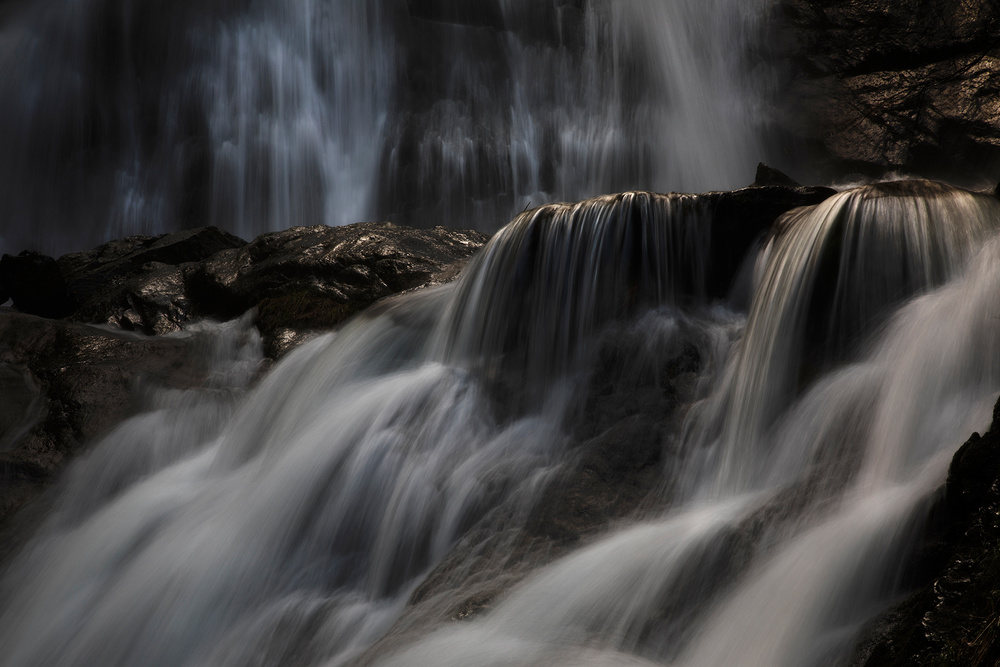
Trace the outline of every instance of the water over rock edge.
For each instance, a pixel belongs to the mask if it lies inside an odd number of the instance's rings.
[[[624,480],[633,487],[647,485],[650,481],[642,479],[659,449],[656,444],[644,442],[636,435],[652,430],[634,415],[626,415],[626,420],[615,419],[614,423],[597,425],[589,429],[594,441],[589,449],[583,469],[590,478],[613,487]],[[567,495],[546,503],[552,511],[535,526],[543,537],[550,541],[571,543],[587,532],[589,520],[585,520],[579,525],[566,521],[560,508],[561,503],[565,508],[567,498],[569,498],[570,515],[577,516],[591,509],[588,505],[595,499],[603,503],[601,490],[577,486]],[[104,361],[113,367],[122,351],[105,346],[103,342],[96,342],[87,336],[107,336],[126,346],[134,341],[148,342],[152,340],[136,333],[110,332],[93,332],[90,327],[72,323],[59,323],[56,337],[66,338],[77,353],[97,352],[99,356],[89,359],[79,356],[73,360],[80,369],[88,368],[96,361]],[[949,494],[960,499],[954,506],[956,521],[961,521],[962,512],[968,513],[975,502],[967,500],[977,494],[968,494],[969,489],[975,490],[982,485],[975,475],[968,477],[969,472],[976,473],[984,469],[982,465],[968,464],[968,460],[992,460],[987,456],[983,458],[983,450],[976,446],[977,439],[973,438],[956,457],[949,483]],[[158,369],[154,363],[144,371],[154,376],[160,375],[160,381],[172,381],[183,387],[185,383],[196,384],[204,379],[197,377],[199,369],[183,366],[191,361],[183,342],[172,341],[172,345],[183,363],[179,363],[166,352],[167,358]],[[20,314],[13,322],[13,327],[24,327],[23,338],[30,341],[36,351],[45,349],[45,339],[44,328],[50,321]],[[678,372],[683,374],[697,368],[702,361],[696,351],[685,350],[678,357],[667,362],[677,367],[671,371],[671,378]],[[628,507],[619,507],[613,504],[620,500],[613,489],[609,495],[612,504],[610,511],[598,507],[596,513],[596,524],[602,524],[619,510],[630,511]],[[675,401],[673,405],[683,401],[684,387],[673,384],[669,386],[659,386],[654,388],[659,395]],[[456,610],[456,616],[463,617],[475,613],[477,605],[482,606],[489,605],[489,596],[478,599],[469,599],[470,609]],[[616,439],[637,445],[623,461],[621,451],[611,441]],[[151,359],[155,362],[157,351],[153,348],[147,347],[135,353],[148,365]],[[123,391],[127,394],[131,389],[131,378],[124,376],[116,376]],[[281,294],[280,286],[274,286],[278,282],[274,275],[287,279],[287,275],[277,271],[272,277],[272,288],[277,290],[269,294]],[[431,275],[431,280],[446,280],[450,269],[446,266],[442,273]],[[225,248],[214,254],[236,252],[246,246],[238,243],[235,248]],[[413,602],[418,602],[427,593],[427,589],[414,592]],[[20,474],[32,472],[31,466],[32,462],[28,460],[20,469]],[[610,357],[609,370],[614,370],[615,351],[613,346],[609,353]],[[301,230],[291,230],[301,235],[292,239],[300,240],[309,234]],[[123,322],[134,322],[129,318],[115,323],[124,329],[127,325]],[[611,378],[604,380],[614,392],[613,372]],[[120,400],[106,395],[103,399],[111,404]],[[228,286],[225,280],[219,280],[220,290]],[[307,241],[303,241],[306,253],[311,247]],[[31,389],[31,382],[29,377],[23,384]],[[108,412],[101,412],[102,419],[109,419]],[[634,500],[629,497],[625,497],[625,506]],[[598,393],[607,393],[608,388],[599,388]],[[230,302],[225,299],[221,299],[222,307]],[[55,372],[64,372],[64,368],[60,365]],[[383,280],[383,284],[390,288],[389,283]],[[724,198],[726,192],[716,195]],[[983,440],[989,439],[991,430]],[[211,257],[194,264],[211,260]],[[579,437],[586,438],[588,434],[584,433]],[[870,661],[866,664],[883,664]],[[317,328],[330,325],[318,324]],[[198,275],[195,269],[190,275]],[[574,497],[583,503],[573,501]],[[941,578],[935,578],[936,585]],[[126,299],[134,309],[134,305]],[[147,320],[155,323],[155,319]],[[85,399],[77,402],[85,403]],[[79,426],[78,431],[84,430]]]

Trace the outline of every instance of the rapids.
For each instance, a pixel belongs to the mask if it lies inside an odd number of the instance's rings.
[[[780,218],[759,250],[749,312],[705,297],[707,211],[686,196],[633,193],[525,212],[497,234],[455,282],[379,303],[342,328],[294,349],[257,383],[250,382],[262,351],[247,318],[217,326],[213,382],[201,390],[158,394],[74,464],[57,490],[54,511],[3,578],[0,608],[0,663],[21,667],[59,665],[753,665],[843,665],[861,626],[905,591],[905,570],[952,454],[972,431],[987,428],[1000,383],[1000,335],[995,304],[1000,288],[1000,201],[985,195],[920,181],[860,187]],[[578,540],[560,541],[536,524],[593,458],[595,441],[625,455],[651,434],[656,450],[643,500],[624,516],[591,519]],[[612,428],[644,418],[643,411],[674,415],[623,436]],[[579,430],[582,421],[598,425],[594,439]]]

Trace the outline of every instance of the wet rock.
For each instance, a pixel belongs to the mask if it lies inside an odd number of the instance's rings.
[[[991,429],[982,436],[975,432],[954,456],[940,503],[928,526],[928,542],[917,563],[914,590],[909,597],[871,623],[858,642],[852,664],[866,667],[916,665],[996,665],[1000,659],[1000,632],[997,603],[1000,598],[1000,418],[1000,404],[998,400]]]
[[[280,351],[279,338],[287,335],[286,330],[305,331],[330,328],[382,298],[438,280],[445,280],[458,274],[453,265],[466,262],[489,238],[481,233],[441,228],[417,230],[388,223],[359,223],[340,227],[301,227],[260,236],[245,247],[222,252],[191,269],[186,275],[188,291],[197,313],[219,317],[232,317],[254,306],[259,310],[258,325],[266,339],[269,355]]]
[[[445,229],[415,230],[386,223],[362,223],[340,227],[302,227],[264,235],[249,243],[211,226],[153,237],[134,236],[112,241],[90,251],[67,254],[56,260],[29,252],[16,257],[5,256],[0,276],[0,292],[10,290],[20,311],[50,317],[67,317],[73,321],[111,325],[125,330],[159,335],[177,330],[195,318],[231,319],[254,307],[258,310],[258,325],[265,336],[268,355],[277,356],[318,330],[330,329],[381,298],[431,282],[443,282],[455,278],[462,264],[484,244],[487,237],[479,233]]]
[[[0,405],[0,452],[11,449],[45,414],[44,401],[39,388],[30,374],[8,364],[0,363],[0,396],[4,397]]]
[[[206,367],[192,351],[198,342],[196,337],[154,338],[59,320],[49,319],[2,309],[0,313],[0,387],[4,401],[0,411],[0,543],[4,543],[3,527],[8,517],[42,492],[81,448],[132,412],[134,391],[141,380],[179,388],[199,386],[206,380]]]
[[[793,187],[785,185],[754,186],[737,190],[700,195],[712,205],[713,217],[710,255],[711,266],[706,277],[708,295],[720,298],[726,296],[743,259],[756,240],[784,213],[794,208],[818,204],[836,193],[832,189],[824,187]]]
[[[112,324],[129,331],[134,330],[149,334],[160,334],[176,330],[192,317],[191,304],[187,294],[184,272],[192,265],[225,250],[247,245],[245,241],[213,226],[152,237],[133,236],[106,243],[91,251],[67,254],[59,258],[58,265],[66,281],[68,293],[73,303],[72,319],[83,322]]]
[[[1000,171],[1000,7],[994,2],[951,0],[926,4],[915,0],[837,0],[820,4],[809,0],[786,0],[780,5],[794,43],[792,50],[806,78],[800,90],[802,116],[816,120],[811,134],[819,139],[835,173],[855,170],[878,176],[887,169],[903,169],[931,177],[975,180],[985,176],[995,178]]]
[[[761,162],[757,166],[754,182],[752,183],[751,187],[775,186],[798,187],[802,185],[779,170],[770,167]]]

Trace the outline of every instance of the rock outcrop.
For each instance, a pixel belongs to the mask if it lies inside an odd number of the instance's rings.
[[[211,227],[153,237],[133,236],[55,259],[31,252],[4,256],[0,266],[0,295],[12,296],[15,309],[0,308],[0,541],[0,562],[13,545],[2,533],[16,532],[7,520],[44,490],[80,449],[136,410],[136,388],[141,382],[176,388],[201,387],[211,371],[199,347],[205,337],[188,326],[198,318],[230,319],[248,311],[262,334],[264,352],[274,359],[313,331],[329,329],[378,300],[399,292],[451,279],[488,238],[480,233],[445,229],[415,230],[386,223],[362,223],[348,226],[295,228],[262,236],[250,243]],[[186,332],[170,337],[148,335],[182,331]]]
[[[927,177],[959,179],[967,182],[994,181],[1000,172],[1000,5],[986,0],[925,3],[914,0],[841,0],[819,3],[809,0],[783,0],[780,13],[791,34],[790,52],[806,79],[800,89],[803,104],[799,108],[800,120],[812,126],[805,132],[820,144],[828,162],[826,171],[831,177],[855,171],[877,176],[891,169],[915,172]]]
[[[871,623],[858,644],[852,664],[859,667],[886,667],[924,665],[961,665],[971,667],[994,665],[1000,662],[1000,473],[1000,404],[999,400],[994,410],[992,427],[984,434],[974,433],[954,456],[938,507],[931,515],[927,543],[914,568],[915,589],[910,596]]]
[[[40,253],[32,251],[24,251],[15,256],[4,254],[0,260],[0,303],[6,302],[9,298],[20,311],[45,317],[60,318],[72,313],[72,303],[68,295],[67,287],[56,260]]]
[[[155,237],[133,236],[109,242],[90,251],[67,254],[57,259],[57,268],[66,284],[69,317],[75,321],[112,324],[128,331],[137,331],[149,334],[161,334],[177,330],[193,316],[193,305],[187,286],[187,275],[197,264],[225,250],[246,246],[246,241],[215,228],[209,227],[167,234]],[[25,312],[43,313],[22,309],[15,299],[14,305]]]
[[[488,237],[477,232],[440,228],[417,230],[388,223],[361,223],[341,227],[303,227],[262,235],[244,247],[224,251],[192,268],[185,274],[187,290],[197,315],[228,318],[255,307],[259,313],[258,321],[269,357],[279,355],[304,331],[330,328],[382,298],[430,283],[453,279],[470,256],[483,246]]]
[[[72,253],[55,259],[31,252],[4,256],[0,266],[0,293],[11,295],[15,307],[23,313],[95,324],[109,324],[126,331],[157,335],[175,331],[194,318],[229,319],[256,307],[267,353],[275,358],[308,331],[330,328],[379,299],[436,280],[450,280],[467,259],[486,242],[485,234],[440,228],[419,231],[387,223],[360,223],[341,227],[301,227],[263,235],[249,243],[216,228],[200,228],[153,237],[133,236],[106,243],[91,251]]]

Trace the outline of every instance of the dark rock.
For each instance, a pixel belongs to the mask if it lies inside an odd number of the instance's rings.
[[[721,298],[726,296],[746,254],[760,235],[764,233],[779,216],[793,208],[817,204],[837,193],[833,190],[825,187],[793,187],[778,185],[751,187],[733,191],[709,193],[700,196],[712,206],[713,215],[710,255],[711,266],[707,276],[708,284],[706,288],[710,296]]]
[[[5,254],[0,259],[0,296],[7,295],[12,299],[15,307],[22,312],[47,317],[64,317],[72,311],[72,304],[67,292],[67,287],[54,258],[31,251],[24,251],[16,256]]]
[[[852,664],[866,667],[916,665],[996,665],[1000,659],[1000,630],[997,603],[1000,598],[1000,419],[1000,404],[998,400],[991,429],[982,436],[975,432],[953,457],[940,506],[932,515],[928,531],[930,537],[921,558],[914,592],[905,600],[872,622],[858,642]]]
[[[176,330],[185,322],[191,320],[191,304],[186,295],[184,269],[194,263],[202,261],[224,250],[242,247],[247,242],[216,228],[208,227],[152,237],[134,236],[112,241],[90,251],[68,254],[59,258],[58,263],[74,305],[72,320],[94,323],[106,323],[149,334],[160,334]]]
[[[757,166],[754,182],[750,187],[775,186],[798,187],[802,185],[780,171],[768,166],[761,162]]]
[[[252,308],[258,308],[258,325],[266,337],[268,354],[276,357],[312,331],[330,329],[381,298],[431,282],[442,282],[454,278],[465,261],[485,243],[487,237],[479,233],[445,229],[415,230],[386,223],[362,223],[340,227],[302,227],[260,236],[250,244],[212,226],[153,237],[133,236],[113,241],[86,252],[71,253],[56,260],[33,253],[5,257],[0,268],[0,293],[9,289],[19,310],[48,317],[68,317],[74,321],[114,325],[125,330],[157,335],[175,331],[196,317],[232,318]]]
[[[878,176],[887,169],[914,171],[928,177],[974,179],[1000,174],[1000,117],[996,112],[1000,99],[1000,5],[994,2],[950,0],[928,4],[914,0],[841,0],[819,3],[808,0],[784,0],[781,6],[795,44],[793,51],[806,79],[800,89],[802,116],[817,121],[811,132],[819,138],[836,174],[855,170]]]
[[[6,427],[0,438],[0,525],[48,486],[80,448],[116,424],[134,409],[133,398],[137,382],[141,379],[179,388],[202,386],[209,371],[199,355],[192,353],[199,340],[197,336],[182,338],[153,338],[9,311],[0,311],[0,382],[5,404],[0,411],[0,427]],[[20,416],[9,414],[15,403],[24,409]]]
[[[485,243],[487,237],[480,233],[440,228],[416,230],[388,223],[360,223],[341,227],[301,227],[263,235],[241,249],[224,251],[186,271],[187,292],[197,314],[219,317],[232,317],[252,307],[258,307],[258,324],[266,340],[269,355],[280,352],[275,340],[284,329],[301,330],[328,329],[384,297],[438,280],[445,280],[457,274],[453,265],[465,261]]]
[[[214,227],[204,227],[151,237],[147,236],[131,236],[109,242],[87,252],[70,253],[59,258],[59,265],[69,284],[75,284],[85,275],[89,276],[128,273],[150,263],[176,265],[204,260],[223,250],[245,246],[247,241]],[[80,284],[81,290],[88,285]]]
[[[0,396],[4,397],[0,405],[0,452],[11,449],[26,433],[32,429],[45,414],[45,403],[39,387],[29,373],[5,363],[0,363]]]

